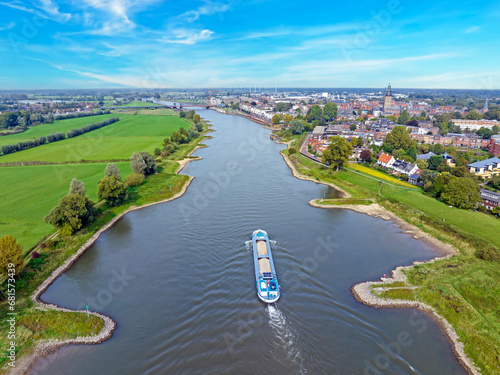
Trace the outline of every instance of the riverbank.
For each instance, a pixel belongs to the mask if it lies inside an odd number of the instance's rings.
[[[131,201],[122,206],[109,208],[100,212],[97,219],[89,227],[70,238],[60,239],[61,248],[44,248],[44,259],[49,256],[50,262],[42,262],[39,267],[41,272],[32,281],[25,291],[21,290],[16,303],[16,310],[19,318],[28,316],[34,312],[40,312],[37,316],[46,312],[65,314],[78,314],[88,321],[87,310],[71,310],[43,302],[41,296],[53,282],[71,267],[97,240],[101,235],[115,224],[128,213],[147,207],[171,201],[180,197],[186,192],[192,181],[193,177],[178,174],[188,162],[202,159],[198,157],[191,157],[192,153],[200,147],[209,147],[200,143],[205,139],[211,137],[205,136],[211,129],[206,125],[205,130],[199,139],[194,140],[179,150],[179,155],[184,158],[178,161],[166,160],[159,164],[157,174],[149,176],[143,184],[132,189],[129,193]],[[45,339],[44,332],[53,328],[50,324],[58,324],[60,318],[56,317],[47,323],[40,334],[31,332],[31,336],[17,343],[16,348],[17,361],[15,368],[7,367],[5,360],[0,373],[17,374],[25,373],[31,369],[39,359],[53,353],[62,346],[73,344],[97,344],[110,338],[116,327],[116,322],[110,317],[94,311],[89,311],[90,320],[96,324],[95,319],[102,321],[100,330],[96,332],[84,327],[83,332],[93,332],[81,336],[82,330],[72,331],[69,327],[65,335],[71,338],[58,338],[56,334],[52,334],[49,339]],[[24,335],[26,335],[24,325],[20,325]],[[29,321],[23,324],[34,325]],[[28,291],[36,288],[32,293]]]
[[[258,119],[252,116],[243,114],[243,113],[238,112],[234,112],[228,113],[226,111],[216,108],[210,107],[210,109],[222,114],[230,115],[234,115],[242,117],[259,124],[260,125],[265,128],[272,131],[276,130],[271,127],[270,124],[263,120]]]
[[[453,255],[449,255],[442,257],[437,257],[426,262],[415,262],[410,266],[400,266],[391,271],[391,276],[381,278],[381,281],[359,283],[352,287],[351,291],[358,302],[377,308],[414,308],[424,313],[433,319],[450,342],[454,353],[460,363],[469,374],[474,375],[479,375],[480,371],[466,354],[464,350],[464,344],[459,341],[459,336],[451,324],[437,312],[434,308],[427,304],[419,301],[410,301],[379,297],[374,292],[374,288],[385,289],[384,287],[396,283],[406,283],[407,279],[405,272],[415,265],[420,265],[426,263],[432,263],[442,260],[448,259]]]
[[[498,262],[481,260],[477,255],[479,250],[486,251],[493,245],[479,236],[484,234],[487,239],[490,232],[480,231],[469,232],[472,221],[462,222],[460,217],[474,217],[482,214],[449,208],[440,202],[424,196],[418,191],[409,191],[382,183],[348,171],[335,172],[296,154],[286,157],[287,150],[283,150],[285,161],[295,177],[329,185],[339,185],[350,194],[353,204],[342,204],[342,199],[310,201],[310,205],[321,208],[343,208],[393,221],[406,233],[426,242],[439,253],[452,255],[432,261],[401,268],[405,273],[405,279],[389,279],[385,284],[397,282],[399,287],[383,290],[378,297],[373,289],[380,282],[366,282],[353,287],[358,301],[374,307],[418,307],[436,320],[451,343],[460,362],[469,373],[499,373],[496,364],[500,354],[500,342],[497,331],[500,289],[497,282],[500,277],[500,268]],[[488,230],[498,227],[498,222],[492,220]],[[485,220],[481,215],[478,219]]]
[[[351,196],[352,195],[338,186],[333,184],[333,183],[323,181],[306,176],[298,172],[297,169],[288,156],[282,150],[280,153],[283,158],[283,159],[288,166],[291,170],[293,176],[299,179],[313,182],[324,185],[329,186],[341,192],[342,194],[342,198],[350,198]]]
[[[458,255],[460,251],[450,244],[440,241],[414,225],[408,223],[390,211],[376,203],[373,203],[369,205],[355,204],[319,204],[319,200],[312,200],[308,203],[314,207],[326,209],[347,209],[370,216],[393,222],[400,228],[401,228],[403,233],[411,236],[416,239],[423,241],[439,253],[449,255]]]

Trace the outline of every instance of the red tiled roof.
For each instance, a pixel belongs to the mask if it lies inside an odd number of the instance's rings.
[[[382,153],[379,157],[378,159],[380,162],[387,163],[391,160],[392,156],[390,155],[388,155],[384,153]]]

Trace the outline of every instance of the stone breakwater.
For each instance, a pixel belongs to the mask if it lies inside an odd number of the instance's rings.
[[[381,281],[369,281],[354,285],[351,290],[356,300],[366,305],[378,308],[414,308],[426,314],[436,322],[451,343],[454,352],[461,364],[470,375],[479,375],[480,371],[469,358],[464,351],[464,345],[459,340],[457,333],[449,322],[444,318],[438,314],[434,308],[422,302],[406,300],[400,300],[383,298],[376,295],[372,292],[372,287],[382,288],[386,285],[396,282],[407,282],[405,271],[406,270],[418,264],[429,263],[449,258],[454,255],[450,255],[435,258],[427,262],[420,262],[416,261],[410,266],[400,266],[393,270],[390,277],[381,278]]]
[[[65,312],[77,312],[86,313],[86,310],[72,310],[43,302],[40,297],[50,286],[53,282],[72,266],[85,252],[89,248],[94,244],[101,235],[103,233],[110,228],[124,216],[128,213],[134,211],[173,200],[178,198],[186,192],[194,177],[189,177],[188,181],[179,192],[170,198],[160,201],[147,204],[140,206],[133,206],[114,218],[107,224],[93,235],[85,244],[80,247],[76,253],[66,260],[64,264],[57,268],[35,291],[30,297],[37,309],[44,310],[50,309]],[[73,339],[63,340],[53,340],[40,342],[31,353],[19,359],[15,368],[9,369],[8,374],[11,375],[26,374],[33,368],[38,360],[53,353],[58,349],[66,345],[77,344],[98,344],[110,338],[117,324],[112,318],[94,311],[89,311],[89,313],[102,319],[104,323],[103,327],[99,333],[93,336],[77,337]],[[199,160],[197,159],[190,159],[185,161]]]

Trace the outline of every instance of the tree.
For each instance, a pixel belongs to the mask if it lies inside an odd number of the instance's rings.
[[[180,111],[182,112],[179,112],[179,117],[181,118],[185,118],[186,117],[186,113],[184,111]]]
[[[322,110],[320,106],[318,105],[314,105],[310,107],[306,115],[306,120],[309,122],[311,122],[315,120],[321,120],[322,117],[324,119]]]
[[[418,168],[423,170],[428,169],[428,165],[429,166],[427,161],[423,159],[418,159],[417,161],[416,159],[416,164],[418,167]]]
[[[441,174],[439,174],[432,182],[434,193],[437,196],[435,197],[439,197],[443,191],[446,183],[444,176]]]
[[[13,268],[8,266],[13,263],[15,271],[15,276],[18,278],[24,266],[24,260],[22,254],[23,245],[17,243],[15,238],[10,235],[7,235],[0,238],[0,269],[2,273],[7,274],[7,270]]]
[[[127,199],[127,184],[121,181],[122,178],[112,175],[105,177],[99,181],[98,186],[98,197],[101,199],[105,199],[107,204],[110,206],[117,206],[123,202]]]
[[[323,153],[322,158],[322,162],[329,165],[333,168],[336,168],[337,171],[342,167],[346,166],[350,157],[351,157],[353,149],[351,144],[344,138],[339,136],[335,136],[328,139],[330,143]]]
[[[82,196],[85,196],[86,192],[86,190],[83,182],[75,178],[74,177],[70,183],[70,187],[68,195],[69,194],[78,194]]]
[[[433,155],[435,156],[431,156],[428,160],[429,169],[433,170],[437,170],[439,166],[444,163],[444,160],[442,156],[438,155]]]
[[[193,117],[193,121],[195,125],[196,124],[200,121],[200,116],[197,114],[196,113]]]
[[[398,118],[398,124],[404,124],[408,123],[411,119],[407,111],[408,110],[403,110],[403,111]]]
[[[470,111],[469,111],[466,116],[466,119],[477,120],[481,120],[483,116],[475,110],[474,109]]]
[[[328,120],[336,119],[338,110],[337,105],[334,103],[328,103],[324,105],[323,111],[324,117]]]
[[[423,169],[420,175],[420,180],[425,183],[424,184],[428,182],[432,183],[435,179],[436,178],[436,174],[427,169]]]
[[[146,152],[141,152],[137,153],[134,153],[131,159],[131,168],[134,173],[139,173],[145,176],[156,173],[157,167],[153,157],[150,153]]]
[[[290,127],[289,125],[290,131],[294,134],[300,134],[303,132],[304,128],[303,122],[301,120],[297,120],[295,119],[290,122]]]
[[[68,194],[59,201],[59,205],[54,208],[43,220],[48,223],[60,228],[61,228],[61,234],[66,235],[71,235],[74,231],[78,230],[92,219],[94,210],[93,207],[94,203],[86,196],[83,196],[79,194]]]
[[[276,125],[280,123],[281,121],[281,116],[278,114],[274,114],[276,115],[273,115],[272,119],[272,123]]]
[[[105,176],[115,176],[121,179],[119,167],[114,163],[108,163],[105,170]]]
[[[482,127],[478,130],[477,130],[476,134],[483,139],[490,139],[493,134],[493,130],[491,130],[487,128]]]
[[[464,209],[471,209],[476,207],[481,202],[481,198],[479,194],[479,189],[475,181],[470,178],[464,177],[452,177],[449,183],[445,186],[442,194],[442,198],[447,204]]]
[[[355,124],[351,124],[349,128],[351,132],[352,131],[355,131],[357,129],[357,125]]]
[[[409,156],[414,162],[417,158],[417,151],[414,145],[411,145],[406,151],[406,155]]]
[[[360,159],[364,161],[365,162],[369,162],[371,160],[372,156],[371,151],[368,149],[364,149],[361,151],[360,158]]]
[[[407,126],[411,126],[418,127],[419,125],[419,121],[414,119],[406,123]]]
[[[386,138],[383,144],[384,151],[390,153],[394,150],[402,149],[404,150],[410,147],[412,142],[410,137],[409,132],[404,126],[397,126],[388,134],[387,134]]]

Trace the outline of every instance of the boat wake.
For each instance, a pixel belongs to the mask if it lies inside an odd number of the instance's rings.
[[[248,240],[250,241],[245,241],[246,249],[248,250],[252,250],[252,240]]]
[[[307,372],[303,364],[303,359],[298,344],[299,337],[293,328],[288,323],[284,314],[273,304],[269,304],[266,309],[269,316],[269,324],[274,332],[276,337],[278,346],[284,350],[286,357],[287,365],[293,364],[299,366],[299,374],[306,374]]]
[[[269,241],[272,248],[273,249],[277,248],[278,244],[276,241],[272,240]]]

